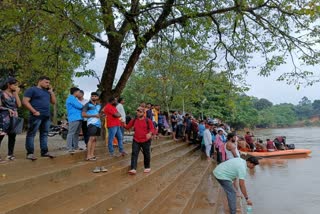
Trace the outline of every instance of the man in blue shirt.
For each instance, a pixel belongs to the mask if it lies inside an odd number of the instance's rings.
[[[221,163],[214,169],[213,173],[215,177],[222,187],[226,193],[228,201],[229,208],[230,210],[230,214],[236,214],[236,191],[233,185],[233,181],[238,178],[239,182],[240,189],[245,198],[248,205],[252,205],[252,203],[249,199],[246,188],[245,184],[246,172],[247,168],[252,169],[259,164],[258,158],[252,156],[245,160],[239,157],[231,159]]]
[[[76,87],[72,87],[70,90],[70,94],[67,99],[66,101],[66,105],[68,120],[68,127],[67,144],[67,148],[70,154],[74,154],[75,150],[79,148],[78,147],[79,135],[83,118],[82,117],[82,110],[83,106],[79,101],[77,98],[79,96],[80,90],[80,89]]]
[[[82,116],[85,118],[89,118],[87,119],[88,131],[89,139],[87,147],[87,159],[85,160],[91,161],[95,161],[96,159],[94,152],[96,144],[96,137],[101,135],[100,134],[101,130],[101,125],[100,114],[101,106],[98,102],[99,100],[99,96],[97,92],[92,92],[91,95],[91,100],[86,104],[85,105],[82,110]]]
[[[40,140],[41,156],[44,157],[54,158],[54,156],[49,153],[47,144],[48,140],[48,134],[50,126],[50,103],[55,105],[56,101],[55,95],[50,85],[50,78],[43,76],[38,79],[38,86],[31,87],[25,91],[22,103],[30,112],[28,122],[28,129],[26,139],[27,160],[34,160],[38,159],[34,155],[34,138],[38,129],[39,129],[40,133]]]

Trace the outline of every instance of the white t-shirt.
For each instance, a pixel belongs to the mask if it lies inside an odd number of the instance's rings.
[[[120,103],[118,103],[116,107],[121,116],[121,120],[122,122],[126,122],[126,115],[123,105]]]
[[[205,146],[206,145],[212,145],[212,135],[209,129],[205,129],[203,138]]]

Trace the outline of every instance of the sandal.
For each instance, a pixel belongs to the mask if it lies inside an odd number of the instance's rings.
[[[15,160],[15,156],[11,155],[8,155],[7,157],[7,161],[8,160],[12,161]]]

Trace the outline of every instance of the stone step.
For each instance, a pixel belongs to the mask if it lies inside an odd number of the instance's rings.
[[[169,166],[176,164],[183,157],[187,157],[195,151],[196,147],[191,146],[173,152],[163,153],[157,157],[152,157],[151,167],[153,169],[150,174],[146,174],[142,173],[142,163],[138,168],[138,173],[134,176],[129,176],[126,170],[108,177],[103,174],[88,185],[81,189],[75,190],[67,194],[59,195],[55,198],[45,199],[40,201],[39,206],[32,206],[33,213],[39,213],[47,207],[50,206],[50,211],[46,209],[46,213],[79,213],[83,212],[92,213],[105,213],[106,210],[110,208],[110,205],[104,202],[110,198],[113,198],[121,193],[125,196],[128,195],[125,190],[128,188],[136,188],[139,183],[141,186],[141,181],[147,181],[150,175],[154,175],[158,171],[162,172],[167,170]],[[48,204],[50,200],[50,205]]]
[[[0,179],[0,197],[2,193],[3,184],[8,183],[13,183],[18,181],[22,181],[28,178],[33,178],[40,175],[45,174],[49,174],[52,172],[56,172],[60,170],[65,170],[70,171],[70,168],[79,166],[84,165],[90,165],[91,167],[98,163],[98,164],[105,164],[106,159],[108,164],[119,160],[119,158],[111,158],[106,155],[106,148],[101,148],[97,150],[97,154],[98,160],[95,162],[85,161],[85,152],[80,152],[73,155],[65,154],[58,157],[54,159],[42,159],[34,161],[33,162],[28,160],[23,159],[12,161],[7,164],[2,164],[0,168],[0,175],[5,175],[5,179]],[[156,149],[158,147],[169,146],[177,143],[171,140],[161,141],[163,142],[152,143],[152,149]],[[131,145],[126,145],[126,150],[131,152]],[[104,161],[103,163],[99,162]]]
[[[210,167],[211,169],[212,162],[208,162],[207,160],[200,160],[200,157],[195,163],[188,168],[173,182],[165,189],[163,191],[159,192],[157,197],[156,197],[139,212],[143,214],[154,213],[170,213],[174,214],[178,213],[182,213],[184,209],[187,205],[195,190],[201,182],[205,174]]]
[[[127,158],[110,163],[110,160],[102,160],[97,163],[92,163],[92,162],[77,166],[74,166],[70,169],[60,171],[50,176],[47,175],[43,178],[35,177],[34,179],[30,179],[26,182],[19,182],[19,189],[16,185],[7,187],[8,194],[7,194],[0,198],[1,201],[4,202],[3,210],[9,213],[18,213],[27,210],[32,210],[32,213],[36,213],[38,209],[40,214],[44,204],[50,207],[52,206],[46,202],[58,201],[53,203],[53,204],[57,205],[64,202],[60,200],[66,196],[70,196],[70,199],[75,196],[81,195],[83,191],[89,191],[88,188],[94,184],[97,180],[105,182],[107,180],[115,180],[122,175],[127,173],[130,162],[130,158],[128,155]],[[187,147],[187,144],[177,143],[171,143],[171,145],[166,145],[170,143],[159,144],[152,153],[153,159],[160,161],[165,156],[169,156]],[[109,168],[109,172],[105,173],[94,174],[90,171],[99,163],[99,165],[105,165]],[[15,188],[12,194],[8,193],[9,188]],[[139,161],[140,166],[142,161]],[[30,197],[25,197],[26,194]]]
[[[175,182],[188,168],[200,160],[199,154],[194,152],[197,147],[191,146],[190,147],[189,151],[183,151],[179,152],[173,157],[162,158],[162,162],[169,158],[168,163],[153,164],[153,170],[150,174],[144,175],[140,173],[132,178],[127,176],[125,180],[132,180],[127,185],[119,186],[121,188],[110,194],[107,190],[106,192],[98,198],[99,202],[93,205],[89,205],[89,207],[80,212],[76,211],[71,213],[99,214],[108,212],[106,211],[112,209],[113,213],[139,213],[153,198],[158,196],[160,191],[169,188],[170,184]],[[63,209],[56,210],[61,212]]]
[[[209,167],[208,167],[205,173],[194,192],[193,191],[193,195],[188,202],[187,207],[186,205],[182,213],[185,214],[209,214],[216,213],[220,198],[219,197],[220,193],[220,188],[218,183],[214,177],[212,173],[213,169],[215,168],[216,164],[213,164]]]

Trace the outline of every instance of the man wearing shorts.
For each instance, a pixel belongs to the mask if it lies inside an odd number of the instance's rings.
[[[89,137],[89,139],[87,147],[87,156],[86,160],[91,161],[95,161],[96,159],[94,152],[96,144],[96,137],[101,135],[100,134],[101,130],[101,125],[100,114],[101,106],[99,103],[99,96],[97,92],[92,92],[90,101],[86,104],[85,105],[82,110],[82,115],[84,118],[88,118],[87,121],[87,129]]]
[[[171,116],[172,133],[172,136],[175,141],[177,140],[176,138],[177,122],[177,113],[178,112],[174,111]]]

